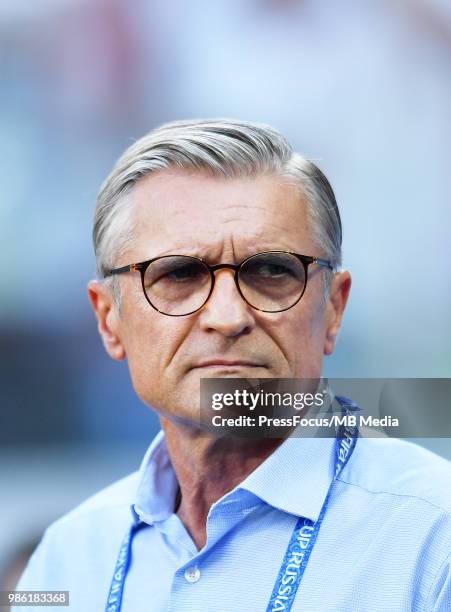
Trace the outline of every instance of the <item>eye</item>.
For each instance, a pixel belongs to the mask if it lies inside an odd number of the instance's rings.
[[[272,263],[260,263],[253,267],[250,272],[252,274],[274,278],[275,277],[280,277],[291,274],[291,271],[285,266],[280,264]]]
[[[249,261],[249,262],[245,269],[245,274],[254,278],[267,279],[279,279],[291,277],[295,275],[295,270],[293,270],[293,264],[290,265],[291,262],[286,262],[278,258],[265,258],[265,259],[253,261]]]
[[[149,266],[146,272],[144,281],[146,288],[157,285],[187,286],[202,283],[209,277],[208,272],[199,262],[183,257],[168,257],[157,260]]]
[[[171,281],[180,282],[198,279],[203,274],[203,270],[198,265],[194,264],[187,264],[178,267],[165,273],[159,278],[164,278]]]

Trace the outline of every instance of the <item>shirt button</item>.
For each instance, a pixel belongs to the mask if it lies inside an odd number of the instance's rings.
[[[184,574],[185,578],[188,582],[193,583],[198,581],[200,577],[200,571],[197,566],[193,566],[187,569],[186,569]]]

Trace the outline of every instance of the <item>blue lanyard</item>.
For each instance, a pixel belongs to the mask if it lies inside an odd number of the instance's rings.
[[[345,425],[340,425],[335,443],[335,461],[334,476],[316,522],[306,518],[299,518],[295,526],[291,537],[269,601],[266,612],[290,612],[297,591],[301,581],[318,535],[319,530],[326,512],[333,485],[336,479],[347,463],[355,447],[358,435],[358,430],[356,426],[349,427]],[[335,396],[342,409],[342,416],[350,416],[352,412],[360,409],[350,400],[343,397]]]
[[[316,522],[301,517],[297,521],[292,534],[267,607],[266,612],[289,612],[306,568],[322,522],[325,515],[334,482],[347,463],[354,450],[358,435],[358,426],[349,426],[345,423],[339,427],[335,444],[335,460],[334,477],[330,485],[324,502]],[[120,612],[125,581],[130,563],[132,542],[135,535],[146,523],[140,522],[132,525],[122,541],[112,580],[105,610],[107,612]],[[342,409],[342,416],[350,416],[352,412],[360,409],[352,401],[344,397],[335,396]]]

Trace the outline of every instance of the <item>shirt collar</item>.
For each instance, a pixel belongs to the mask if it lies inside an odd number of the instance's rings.
[[[239,485],[226,496],[229,497],[242,491],[248,491],[270,505],[281,510],[295,515],[317,520],[333,477],[335,438],[301,438],[290,436],[261,464]],[[135,500],[131,508],[134,521],[142,520],[149,524],[169,518],[173,513],[175,499],[178,488],[178,482],[168,455],[164,432],[160,431],[151,443],[141,463]]]
[[[283,511],[316,521],[318,517],[333,478],[334,464],[334,452],[335,438],[302,438],[290,436],[255,470],[240,484],[239,488],[249,491],[270,505]]]
[[[160,431],[153,440],[145,454],[139,470],[138,485],[134,504],[132,506],[132,513],[135,521],[141,519],[149,524],[169,518],[173,513],[175,499],[178,488],[178,482],[168,454],[164,432]]]

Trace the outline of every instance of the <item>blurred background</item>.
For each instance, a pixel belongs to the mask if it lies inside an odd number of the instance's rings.
[[[126,364],[111,361],[103,351],[86,295],[86,282],[96,274],[91,239],[91,222],[97,190],[116,159],[129,144],[160,123],[176,119],[226,116],[272,124],[288,136],[295,148],[321,166],[335,189],[344,224],[344,265],[353,272],[354,285],[337,352],[326,361],[325,375],[339,377],[450,377],[451,359],[451,5],[448,0],[238,0],[195,1],[43,0],[37,3],[18,0],[0,3],[0,140],[1,162],[0,238],[2,249],[0,293],[0,588],[12,588],[31,550],[47,525],[94,492],[135,469],[159,426],[156,417],[133,395]],[[450,440],[423,440],[424,445],[451,459]]]

